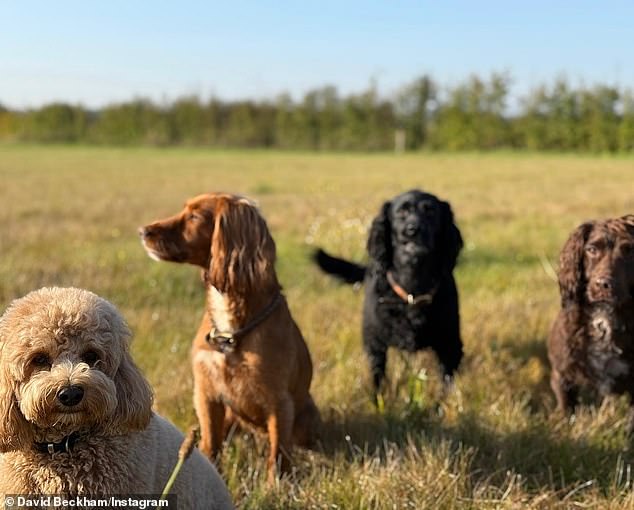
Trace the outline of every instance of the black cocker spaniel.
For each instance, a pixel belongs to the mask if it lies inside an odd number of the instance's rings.
[[[331,256],[320,249],[315,253],[315,260],[322,270],[347,283],[365,282],[365,294],[363,321],[363,335],[364,347],[369,359],[375,393],[379,391],[385,374],[388,347],[392,346],[411,352],[430,347],[437,354],[446,381],[450,381],[463,356],[460,328],[458,295],[453,272],[463,241],[459,230],[454,223],[453,213],[449,204],[433,195],[419,190],[412,190],[395,197],[384,204],[371,226],[367,247],[370,259],[366,267]]]

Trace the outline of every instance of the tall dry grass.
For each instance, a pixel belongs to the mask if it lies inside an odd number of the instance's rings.
[[[600,406],[586,406],[570,421],[553,416],[554,400],[549,389],[545,339],[558,305],[557,287],[548,272],[570,230],[585,219],[634,212],[634,159],[502,154],[371,156],[260,152],[0,146],[0,306],[4,309],[10,300],[42,285],[71,285],[89,288],[119,305],[135,333],[134,354],[155,388],[158,409],[184,429],[196,421],[192,409],[189,345],[201,316],[204,297],[198,271],[191,267],[150,261],[140,247],[136,227],[177,211],[187,197],[210,190],[234,191],[257,199],[277,241],[279,273],[294,315],[309,343],[315,367],[313,392],[325,420],[321,447],[317,452],[297,451],[295,475],[270,488],[265,484],[264,440],[237,434],[225,450],[219,466],[241,508],[333,508],[368,509],[415,508],[531,509],[560,508],[634,508],[631,442],[625,434],[626,399],[613,399]],[[320,274],[309,262],[310,249],[317,245],[347,257],[363,261],[367,225],[384,200],[411,187],[421,187],[451,202],[466,244],[457,271],[466,357],[452,393],[441,402],[436,363],[428,352],[409,357],[391,350],[385,414],[379,415],[369,403],[367,371],[360,340],[361,294]]]

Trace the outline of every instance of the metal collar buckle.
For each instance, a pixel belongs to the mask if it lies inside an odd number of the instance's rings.
[[[206,336],[207,343],[212,343],[222,352],[227,352],[233,350],[235,346],[236,339],[233,333],[229,332],[222,332],[215,329],[217,328],[213,328]]]
[[[61,441],[57,443],[53,442],[36,442],[35,446],[38,451],[52,455],[55,453],[71,453],[74,446],[78,440],[80,436],[79,432],[74,432],[69,435],[65,437]]]
[[[388,271],[386,275],[389,284],[393,291],[404,301],[411,306],[422,304],[426,305],[431,304],[438,289],[438,284],[436,285],[427,293],[416,296],[407,292],[404,288],[397,283],[391,271]]]
[[[245,336],[268,318],[282,301],[282,294],[278,292],[266,308],[262,311],[260,315],[255,318],[249,323],[234,332],[218,331],[214,326],[205,338],[208,343],[214,346],[219,350],[224,353],[233,351],[237,345],[237,341],[240,337]]]

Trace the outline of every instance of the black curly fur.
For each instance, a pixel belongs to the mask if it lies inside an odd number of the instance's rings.
[[[388,347],[392,346],[411,352],[430,346],[438,356],[444,376],[449,380],[458,367],[463,355],[460,328],[458,296],[453,271],[463,244],[460,232],[455,225],[450,205],[434,196],[419,190],[412,190],[396,197],[383,205],[378,215],[372,222],[367,245],[370,260],[366,267],[331,256],[321,250],[316,251],[315,260],[322,270],[348,283],[365,280],[365,294],[363,320],[363,339],[371,370],[375,392],[379,390],[385,374]],[[399,284],[411,294],[418,295],[436,291],[430,304],[410,305],[397,296],[387,280],[387,270],[391,272]]]

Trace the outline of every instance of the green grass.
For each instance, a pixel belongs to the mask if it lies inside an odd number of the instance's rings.
[[[195,422],[188,348],[202,314],[204,297],[198,269],[153,261],[143,253],[135,228],[178,211],[186,198],[210,190],[234,191],[257,199],[278,244],[278,271],[293,312],[311,348],[315,371],[312,390],[324,419],[322,448],[316,452],[297,451],[294,476],[271,488],[265,483],[264,439],[242,434],[224,449],[220,467],[239,506],[246,509],[289,508],[418,508],[528,509],[549,508],[634,508],[631,471],[634,455],[624,429],[628,403],[623,398],[584,408],[570,421],[553,415],[554,400],[549,389],[545,339],[558,307],[558,288],[543,266],[555,265],[559,250],[571,229],[588,218],[620,215],[634,211],[634,159],[623,158],[496,154],[434,155],[366,155],[182,150],[0,146],[0,305],[3,309],[11,300],[45,284],[87,287],[117,304],[135,332],[134,355],[155,388],[157,409],[183,429]],[[314,246],[362,261],[368,224],[384,200],[411,187],[421,187],[451,201],[466,244],[456,272],[461,301],[462,329],[466,355],[453,392],[441,402],[436,362],[429,353],[407,356],[391,351],[388,369],[389,381],[383,416],[369,404],[367,369],[360,342],[361,294],[318,273],[308,258]]]

